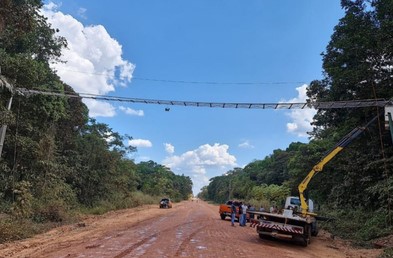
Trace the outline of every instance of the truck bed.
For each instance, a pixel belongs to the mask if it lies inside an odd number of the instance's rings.
[[[310,241],[310,236],[312,219],[308,218],[304,218],[295,214],[292,214],[292,210],[284,210],[284,214],[254,211],[249,211],[250,214],[254,214],[258,219],[252,219],[250,222],[250,226],[255,228],[260,237],[266,236],[270,236],[275,238],[288,239],[301,239],[303,245],[307,246]]]
[[[265,220],[269,220],[274,221],[281,222],[290,220],[291,221],[294,223],[307,223],[307,219],[296,215],[286,215],[277,213],[273,213],[256,211],[247,211],[247,213],[254,214],[256,217],[265,218]]]

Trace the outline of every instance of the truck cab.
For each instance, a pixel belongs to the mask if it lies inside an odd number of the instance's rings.
[[[290,196],[286,198],[285,204],[284,208],[287,209],[295,209],[300,212],[301,206],[301,202],[299,197],[297,196]],[[314,210],[314,204],[312,200],[310,199],[308,199],[308,212],[311,212],[311,214]]]

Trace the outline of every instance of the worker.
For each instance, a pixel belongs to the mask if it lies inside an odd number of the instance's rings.
[[[255,207],[253,205],[249,205],[248,210],[253,212],[256,211]],[[250,219],[254,219],[255,218],[255,214],[254,213],[250,213]]]
[[[236,207],[234,202],[232,202],[231,205],[231,225],[234,226],[235,226],[234,221],[235,221],[236,211]]]
[[[247,207],[248,209],[247,205],[243,204],[242,205],[242,212],[240,216],[241,216],[240,225],[241,226],[246,226],[246,221]]]
[[[243,203],[241,202],[239,202],[238,211],[239,215],[238,216],[239,225],[242,226],[242,215],[243,211],[242,213],[243,207]]]
[[[261,205],[261,207],[259,209],[260,212],[265,212],[266,211],[264,207]],[[258,214],[257,219],[261,219],[259,218],[263,215],[259,215]]]

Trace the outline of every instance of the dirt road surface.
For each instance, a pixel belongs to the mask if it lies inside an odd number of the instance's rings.
[[[218,258],[225,257],[283,257],[287,258],[296,257],[333,257],[377,257],[381,251],[377,249],[368,250],[364,249],[355,249],[345,242],[338,239],[331,239],[327,233],[322,232],[318,237],[314,237],[309,247],[303,247],[290,242],[260,239],[254,228],[236,226],[232,227],[229,219],[221,220],[218,213],[218,207],[202,201],[186,201],[179,203],[175,203],[173,209],[159,209],[157,205],[153,205],[113,212],[100,216],[90,217],[78,224],[60,227],[26,240],[0,245],[0,257],[109,257],[113,258],[132,257],[210,257]]]

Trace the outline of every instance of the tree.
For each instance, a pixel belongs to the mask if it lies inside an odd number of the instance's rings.
[[[393,91],[391,84],[391,69],[393,62],[393,55],[391,31],[393,31],[392,13],[393,7],[393,1],[387,0],[361,1],[341,0],[345,15],[336,27],[329,43],[323,56],[323,65],[325,76],[324,80],[312,82],[307,94],[312,100],[321,101],[358,100],[384,98],[391,98]],[[329,180],[330,188],[329,194],[325,190],[324,198],[337,201],[334,203],[350,203],[373,209],[381,208],[381,202],[376,202],[379,198],[374,190],[372,195],[363,189],[374,189],[372,185],[379,184],[381,180],[390,181],[387,168],[391,166],[392,161],[383,158],[392,154],[392,148],[385,149],[381,141],[386,143],[391,142],[389,132],[380,130],[382,124],[370,128],[366,133],[371,136],[359,139],[341,156],[334,160],[331,165],[334,166],[334,180]],[[315,118],[313,136],[334,143],[336,139],[335,135],[343,135],[355,127],[363,124],[379,113],[379,109],[371,108],[361,109],[341,109],[319,110]],[[324,174],[320,178],[327,179]],[[389,200],[385,199],[385,205]],[[385,189],[389,189],[388,185]]]

